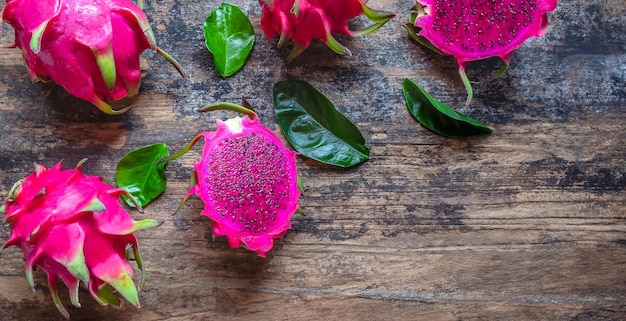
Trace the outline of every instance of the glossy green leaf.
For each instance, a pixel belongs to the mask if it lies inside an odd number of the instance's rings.
[[[278,123],[291,145],[304,156],[329,164],[344,167],[352,166],[369,159],[369,150],[361,133],[355,125],[334,107],[332,103],[321,93],[307,82],[295,80],[284,80],[275,84],[273,91],[275,112]]]
[[[118,187],[127,191],[138,201],[141,206],[145,206],[161,194],[165,189],[167,181],[164,170],[165,162],[157,164],[159,160],[169,155],[168,149],[166,145],[161,143],[157,143],[134,150],[123,156],[117,165],[116,172],[116,182]],[[123,198],[131,206],[135,205],[127,198]]]
[[[408,108],[413,117],[423,125],[430,130],[441,135],[458,138],[480,135],[492,134],[492,129],[481,123],[471,118],[456,111],[450,107],[438,101],[428,94],[424,89],[407,79],[403,80],[403,93]]]
[[[253,27],[247,16],[236,6],[226,3],[222,3],[219,8],[213,11],[207,18],[204,24],[205,41],[208,49],[212,54],[217,71],[223,77],[229,77],[242,68],[254,45],[255,37]]]

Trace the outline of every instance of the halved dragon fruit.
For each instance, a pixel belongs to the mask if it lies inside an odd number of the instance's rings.
[[[34,293],[33,269],[38,266],[47,274],[49,287],[54,303],[59,311],[68,319],[69,314],[62,304],[57,291],[57,284],[59,279],[66,284],[70,292],[71,301],[74,306],[81,307],[78,298],[79,285],[81,280],[96,301],[104,305],[109,304],[119,305],[120,301],[114,293],[118,293],[133,305],[139,307],[139,302],[137,289],[133,281],[133,269],[129,262],[129,257],[133,257],[142,273],[141,283],[145,280],[145,272],[139,253],[137,239],[133,233],[138,230],[158,226],[161,222],[149,219],[138,221],[133,220],[119,203],[120,194],[131,198],[124,190],[111,187],[102,181],[102,177],[84,175],[81,170],[82,162],[73,170],[61,170],[61,162],[49,169],[37,164],[35,172],[15,184],[9,193],[8,199],[0,209],[5,215],[4,223],[8,223],[11,228],[10,237],[0,250],[13,245],[19,246],[24,251],[26,279]]]
[[[557,5],[557,0],[460,0],[456,1],[444,0],[417,0],[416,13],[411,17],[411,22],[418,30],[418,34],[409,28],[409,33],[419,42],[440,53],[453,56],[458,62],[460,76],[468,92],[467,105],[471,101],[473,94],[471,84],[465,72],[465,68],[468,62],[480,60],[492,57],[498,57],[504,61],[506,65],[496,76],[501,75],[508,67],[514,51],[531,37],[540,37],[548,31],[548,18],[547,13],[553,11]]]
[[[231,247],[236,248],[242,245],[264,257],[273,246],[273,239],[282,237],[291,226],[290,219],[298,209],[298,201],[300,194],[295,158],[296,152],[287,149],[281,140],[271,131],[260,123],[254,112],[242,106],[228,103],[217,103],[202,109],[202,111],[225,109],[233,110],[247,114],[243,117],[237,117],[224,121],[216,119],[217,127],[216,131],[200,133],[181,151],[163,160],[167,161],[175,159],[188,152],[199,139],[204,138],[205,143],[201,159],[194,165],[195,171],[193,187],[189,190],[181,205],[193,194],[198,195],[205,205],[202,215],[209,217],[212,221],[212,231],[215,236],[226,236]]]
[[[141,82],[140,55],[145,49],[151,49],[163,55],[185,78],[186,76],[177,61],[157,46],[145,13],[141,10],[142,0],[138,6],[129,0],[8,0],[1,17],[15,29],[15,47],[20,48],[32,81],[53,81],[63,87],[73,95],[90,102],[107,114],[119,114],[127,111],[129,107],[115,111],[106,100],[116,100],[137,95]]]
[[[351,55],[350,50],[339,43],[331,34],[339,33],[354,37],[370,33],[379,28],[392,18],[395,14],[379,11],[374,11],[365,5],[366,0],[258,0],[262,7],[261,28],[267,38],[272,38],[276,35],[280,36],[278,43],[279,47],[291,39],[294,43],[294,47],[286,60],[291,61],[301,54],[311,43],[313,39],[319,39],[326,43],[329,48],[339,54],[346,55]],[[355,31],[348,29],[348,21],[363,14],[375,24],[360,30]]]

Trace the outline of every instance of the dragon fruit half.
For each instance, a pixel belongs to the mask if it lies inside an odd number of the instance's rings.
[[[231,247],[236,248],[242,244],[250,250],[255,251],[262,257],[273,247],[273,239],[282,237],[291,226],[290,221],[293,214],[298,211],[298,201],[300,194],[295,158],[296,152],[288,150],[279,138],[271,131],[260,123],[255,113],[243,106],[226,103],[217,103],[201,109],[201,111],[224,109],[233,110],[247,114],[243,117],[236,117],[224,121],[217,119],[217,129],[212,132],[203,132],[197,135],[184,149],[162,161],[175,159],[188,152],[199,139],[204,138],[205,143],[201,159],[195,165],[194,183],[182,202],[181,207],[190,195],[197,194],[206,206],[201,214],[212,219],[212,231],[215,236],[226,236]]]
[[[346,55],[351,55],[350,51],[336,40],[330,33],[340,33],[350,36],[364,35],[374,31],[379,28],[392,18],[394,14],[373,10],[365,5],[366,0],[258,0],[262,7],[261,28],[267,38],[272,38],[276,35],[280,36],[278,43],[279,47],[291,39],[294,43],[294,47],[287,59],[289,61],[293,60],[305,50],[311,43],[313,39],[319,39],[326,43],[329,48],[339,54]],[[357,31],[349,30],[347,21],[363,14],[375,24]]]
[[[426,46],[440,53],[453,56],[458,62],[460,76],[468,92],[467,105],[471,101],[473,93],[471,84],[465,72],[465,68],[468,62],[494,57],[498,57],[505,62],[505,67],[495,75],[500,76],[507,69],[515,49],[522,45],[529,37],[540,37],[548,31],[548,20],[547,13],[553,11],[557,4],[557,0],[508,0],[504,1],[480,0],[462,0],[458,1],[440,0],[418,0],[415,13],[411,18],[412,25],[407,26],[412,37]],[[418,31],[412,30],[413,25]]]
[[[72,305],[79,307],[78,294],[80,280],[85,285],[92,295],[99,303],[119,305],[120,301],[113,293],[117,292],[134,306],[139,306],[137,289],[133,281],[133,271],[128,258],[132,249],[134,259],[142,273],[141,283],[145,280],[145,273],[138,250],[137,240],[133,233],[138,230],[158,226],[161,222],[149,219],[138,221],[133,220],[119,203],[119,196],[123,194],[131,198],[124,190],[113,188],[105,183],[100,177],[82,174],[82,161],[74,170],[61,170],[61,162],[49,169],[37,164],[35,172],[16,183],[9,193],[8,199],[0,210],[6,215],[4,221],[11,226],[11,236],[1,249],[14,245],[18,246],[24,251],[26,278],[34,293],[33,268],[38,267],[47,273],[49,287],[55,305],[66,318],[70,315],[61,303],[57,290],[57,283],[59,279],[69,288]]]
[[[90,102],[107,114],[118,114],[127,111],[129,107],[115,111],[106,100],[116,100],[137,95],[141,82],[140,55],[145,49],[152,49],[164,56],[185,78],[186,76],[177,61],[157,46],[145,13],[141,10],[142,0],[138,6],[129,0],[8,0],[2,14],[3,20],[11,25],[15,32],[15,47],[20,48],[32,81],[53,81],[62,86],[73,95]]]

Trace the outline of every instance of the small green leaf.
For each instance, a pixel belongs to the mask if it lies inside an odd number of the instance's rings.
[[[166,145],[162,143],[158,143],[134,150],[125,155],[119,162],[116,169],[116,178],[117,186],[127,191],[138,201],[141,206],[147,205],[164,191],[167,181],[164,170],[165,162],[157,164],[157,161],[169,155],[168,149]],[[131,206],[135,206],[129,199],[123,198]]]
[[[231,76],[241,68],[249,55],[254,44],[255,38],[253,27],[247,16],[236,6],[226,3],[222,3],[219,8],[213,11],[207,18],[204,24],[205,41],[208,50],[212,53],[217,71],[223,77]]]
[[[275,84],[273,89],[274,105],[277,121],[291,145],[299,152],[305,156],[325,163],[343,167],[349,167],[369,159],[369,148],[365,145],[365,141],[360,131],[351,121],[338,111],[326,97],[307,82],[295,80],[284,80]]]
[[[405,78],[403,82],[403,93],[408,108],[413,117],[423,125],[430,130],[441,135],[456,138],[491,134],[493,130],[481,123],[469,117],[458,112],[446,105],[438,101],[431,96],[423,89],[408,79]]]

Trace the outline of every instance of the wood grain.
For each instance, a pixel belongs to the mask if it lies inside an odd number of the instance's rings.
[[[200,114],[194,110],[214,101],[239,102],[244,95],[259,113],[262,122],[279,133],[272,111],[272,84],[288,77],[306,80],[319,89],[361,129],[371,150],[371,160],[351,169],[338,169],[298,157],[298,166],[306,190],[300,202],[306,216],[293,216],[293,227],[264,260],[244,249],[231,249],[223,238],[212,239],[209,220],[198,215],[204,205],[192,198],[178,215],[171,215],[186,192],[192,165],[200,154],[199,148],[167,166],[168,190],[136,218],[150,217],[166,221],[160,228],[137,233],[149,277],[139,296],[143,306],[100,307],[84,290],[81,294],[82,309],[71,308],[66,291],[61,294],[73,320],[485,320],[626,320],[626,41],[623,0],[607,0],[593,3],[576,0],[562,2],[550,18],[554,28],[543,38],[531,40],[516,52],[510,70],[496,81],[487,78],[502,65],[496,59],[469,65],[470,78],[477,80],[473,105],[457,109],[494,128],[493,136],[458,140],[441,137],[422,128],[408,114],[402,96],[402,79],[412,79],[450,106],[462,106],[466,96],[452,59],[435,55],[409,41],[403,28],[413,1],[371,0],[369,6],[398,13],[396,18],[371,36],[353,39],[338,37],[354,53],[352,57],[337,57],[322,44],[316,43],[291,65],[283,62],[290,48],[276,49],[276,40],[263,40],[258,24],[261,9],[255,1],[232,1],[252,18],[258,41],[244,69],[228,79],[218,77],[203,41],[202,22],[219,1],[147,1],[146,8],[160,46],[179,59],[192,79],[185,81],[157,54],[145,53],[151,69],[143,80],[141,94],[130,101],[134,109],[121,116],[107,116],[53,84],[30,83],[18,49],[0,49],[0,197],[4,199],[13,183],[31,172],[35,161],[50,167],[61,159],[68,168],[86,156],[85,172],[113,181],[116,162],[128,151],[154,142],[165,142],[176,152],[200,131],[214,129],[214,119],[230,113]],[[51,301],[43,272],[36,273],[36,292],[32,295],[23,276],[23,256],[17,248],[8,248],[0,255],[0,320],[62,320]],[[12,32],[6,24],[2,44],[11,44]],[[9,228],[0,226],[0,239],[8,238]]]

